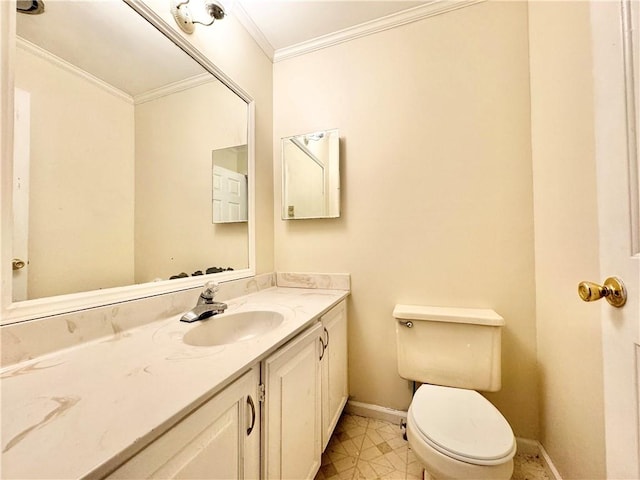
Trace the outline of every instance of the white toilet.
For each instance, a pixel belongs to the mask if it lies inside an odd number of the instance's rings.
[[[443,479],[509,479],[513,471],[513,458],[516,452],[516,442],[510,425],[496,408],[475,390],[496,391],[501,388],[501,330],[505,320],[492,310],[484,309],[449,308],[406,305],[396,305],[393,314],[396,320],[398,371],[403,378],[424,383],[415,393],[408,412],[407,425],[407,437],[412,450],[423,465],[428,478]]]

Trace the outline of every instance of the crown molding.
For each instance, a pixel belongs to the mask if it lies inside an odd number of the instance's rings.
[[[137,105],[157,99],[166,96],[204,84],[219,81],[214,76],[209,73],[203,73],[189,78],[171,83],[148,91],[133,97],[133,103]]]
[[[147,102],[213,81],[217,81],[217,79],[208,73],[201,74],[156,88],[135,96],[132,96],[78,67],[42,48],[20,37],[16,37],[16,46],[61,68],[89,82],[120,99],[130,104],[139,104]]]
[[[272,57],[274,63],[283,60],[325,48],[376,33],[417,21],[481,3],[487,0],[434,0],[429,3],[364,23],[288,47],[276,50]]]
[[[56,66],[66,71],[86,80],[110,94],[128,103],[133,104],[133,98],[128,94],[93,75],[44,49],[21,37],[16,36],[16,45],[17,47],[51,63]]]
[[[275,50],[263,33],[258,27],[242,6],[241,3],[236,1],[234,4],[231,15],[238,20],[241,25],[245,28],[268,58],[273,62]]]

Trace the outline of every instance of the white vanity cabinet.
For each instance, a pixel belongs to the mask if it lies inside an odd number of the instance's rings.
[[[259,365],[255,367],[223,390],[107,477],[111,479],[173,478],[188,479],[258,479],[260,475],[260,418],[258,390],[260,379]]]
[[[265,385],[264,420],[263,427],[264,431],[265,453],[263,458],[264,479],[311,479],[319,469],[321,457],[321,369],[320,356],[322,351],[321,340],[323,330],[320,323],[316,323],[266,360],[264,366],[263,377]]]
[[[346,302],[342,301],[313,324],[208,401],[112,473],[106,478],[128,478],[237,479],[262,478],[270,480],[283,479],[312,479],[319,470],[322,452],[326,447],[348,398],[347,369],[347,319]]]
[[[264,478],[269,479],[312,479],[319,469],[322,452],[326,447],[348,397],[347,370],[347,326],[346,305],[343,301],[327,313],[314,325],[275,353],[264,362],[263,379],[265,386],[264,421]]]
[[[324,336],[322,345],[324,350],[321,361],[322,381],[322,442],[324,451],[338,422],[343,409],[348,399],[347,317],[346,302],[341,302],[321,318]]]

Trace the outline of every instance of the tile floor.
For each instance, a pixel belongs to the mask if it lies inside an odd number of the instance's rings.
[[[403,438],[400,427],[391,423],[348,414],[343,414],[323,455],[321,467],[314,480],[372,480],[376,479],[411,480],[422,480],[422,468]],[[549,480],[539,458],[530,455],[516,454],[513,480]]]

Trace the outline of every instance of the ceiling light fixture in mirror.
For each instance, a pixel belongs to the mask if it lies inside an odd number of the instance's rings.
[[[171,12],[178,26],[186,33],[190,34],[194,32],[196,23],[205,26],[211,26],[217,20],[223,19],[226,15],[226,9],[225,4],[231,0],[224,2],[221,0],[171,0]]]

